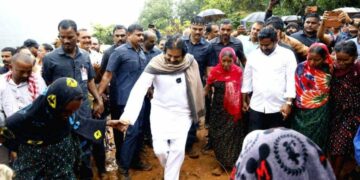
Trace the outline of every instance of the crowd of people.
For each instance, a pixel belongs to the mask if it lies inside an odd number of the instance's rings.
[[[52,45],[46,43],[39,45],[34,39],[28,39],[18,48],[6,47],[1,50],[2,64],[0,68],[0,163],[12,167],[15,179],[91,179],[95,176],[104,179],[106,172],[106,148],[112,145],[107,140],[108,132],[112,127],[116,151],[114,162],[121,179],[131,179],[130,168],[149,172],[153,166],[141,158],[144,146],[151,147],[164,170],[164,180],[179,179],[181,167],[186,155],[195,159],[200,156],[199,149],[193,148],[200,122],[204,122],[208,131],[207,142],[202,151],[213,151],[219,164],[211,173],[216,176],[232,170],[231,179],[344,179],[357,176],[353,141],[360,124],[360,14],[351,16],[344,12],[339,12],[338,19],[340,27],[327,27],[330,12],[325,12],[322,19],[314,12],[308,12],[303,19],[303,24],[284,22],[280,17],[272,15],[273,1],[269,2],[264,21],[255,21],[247,31],[242,25],[235,29],[230,20],[224,19],[219,24],[206,22],[204,18],[197,16],[192,19],[190,27],[181,35],[162,36],[152,23],[147,30],[135,23],[129,26],[116,25],[112,31],[113,45],[104,51],[99,50],[101,42],[86,29],[79,29],[73,20],[65,19],[58,24],[58,41]],[[91,156],[95,162],[98,174],[92,173]],[[7,173],[13,176],[11,169],[6,169]]]

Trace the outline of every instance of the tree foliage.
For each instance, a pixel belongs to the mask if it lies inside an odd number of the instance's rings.
[[[144,8],[140,15],[138,20],[143,27],[147,27],[151,23],[155,25],[160,31],[163,35],[167,35],[171,34],[180,33],[187,27],[189,26],[189,22],[193,16],[199,13],[200,9],[200,0],[180,0],[176,1],[162,0],[146,0]]]
[[[145,4],[144,8],[139,17],[139,21],[140,23],[143,27],[147,27],[150,23],[154,24],[158,29],[165,29],[170,23],[174,16],[173,11],[173,1],[165,0],[148,0],[144,2],[146,3]]]
[[[360,5],[360,1],[348,0],[296,0],[282,0],[279,6],[275,9],[277,11],[274,11],[281,14],[279,15],[287,15],[291,14],[298,15],[304,15],[306,6],[318,6],[318,12],[321,14],[326,10],[330,11],[337,8],[346,7],[359,7]]]
[[[112,31],[115,25],[104,26],[100,24],[94,24],[93,26],[92,24],[93,32],[93,36],[97,38],[100,42],[100,43],[105,44],[113,44],[112,33]]]
[[[179,0],[177,4],[176,5],[176,16],[180,19],[181,23],[184,23],[185,21],[189,21],[200,12],[201,8],[201,1],[199,0]]]
[[[151,22],[155,24],[160,31],[165,33],[172,32],[176,32],[184,28],[194,15],[198,14],[201,10],[212,9],[220,9],[226,14],[228,19],[232,20],[234,27],[235,27],[239,24],[241,19],[251,12],[260,11],[265,11],[269,3],[269,0],[191,0],[147,0],[143,10],[139,18],[139,22],[145,27]],[[280,0],[280,3],[273,10],[273,14],[278,16],[287,15],[303,15],[306,6],[317,5],[320,14],[325,10],[331,10],[342,7],[360,7],[360,1],[348,0]]]

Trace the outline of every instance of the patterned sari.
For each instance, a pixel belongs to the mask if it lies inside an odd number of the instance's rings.
[[[326,146],[328,135],[329,107],[328,103],[330,90],[330,85],[332,66],[332,61],[329,55],[322,66],[318,68],[311,67],[307,60],[297,66],[295,75],[296,93],[295,108],[294,115],[292,121],[292,128],[300,132],[308,137],[321,147],[323,151]],[[320,46],[327,49],[326,47],[321,44],[317,43],[312,46]]]
[[[339,70],[335,70],[334,77],[331,82],[331,122],[330,126],[331,131],[330,136],[330,142],[329,153],[332,155],[346,155],[350,156],[354,154],[353,140],[355,136],[357,130],[360,125],[360,61],[358,60],[353,66],[348,69],[344,71]]]
[[[207,80],[207,85],[211,86],[215,90],[213,95],[211,109],[211,115],[209,121],[209,135],[213,142],[212,146],[217,160],[221,165],[227,169],[233,167],[240,152],[244,136],[245,138],[244,124],[242,120],[241,102],[242,102],[240,89],[242,81],[242,70],[233,63],[236,61],[236,55],[233,49],[229,47],[222,49],[219,55],[219,64],[212,69]],[[233,61],[229,71],[223,69],[221,60],[225,52],[231,52],[233,59]]]

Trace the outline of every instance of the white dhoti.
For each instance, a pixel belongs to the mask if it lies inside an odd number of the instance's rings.
[[[153,145],[154,151],[164,169],[164,180],[175,180],[179,179],[180,170],[184,160],[185,156],[185,146],[188,132],[190,128],[192,122],[189,113],[185,113],[171,112],[162,108],[158,106],[154,105],[152,108],[150,118],[151,130],[153,138]]]
[[[140,111],[142,105],[142,101],[140,101],[147,91],[147,88],[153,85],[154,89],[153,99],[151,101],[150,123],[153,142],[153,146],[155,153],[164,169],[164,180],[178,180],[179,178],[180,171],[185,155],[185,146],[188,132],[192,123],[191,113],[188,100],[185,79],[185,74],[182,72],[177,74],[163,75],[155,75],[144,72],[134,86],[130,94],[125,110],[120,119],[130,120],[130,124],[134,124]]]

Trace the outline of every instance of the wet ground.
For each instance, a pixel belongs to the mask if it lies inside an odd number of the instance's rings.
[[[212,176],[211,172],[218,164],[214,156],[213,151],[201,152],[201,148],[206,142],[205,134],[206,136],[207,131],[203,126],[198,130],[197,134],[199,141],[195,143],[195,148],[200,151],[200,155],[198,159],[192,159],[186,156],[181,171],[180,176],[180,180],[224,180],[229,179],[229,174],[232,172],[225,172],[220,176]],[[160,164],[153,151],[150,147],[146,148],[145,158],[148,162],[152,164],[152,171],[141,171],[131,170],[130,172],[132,180],[163,180],[163,169]],[[107,173],[106,179],[117,180],[116,171],[112,171]]]

